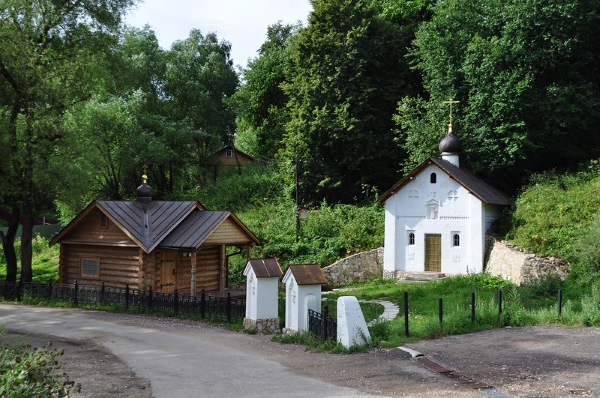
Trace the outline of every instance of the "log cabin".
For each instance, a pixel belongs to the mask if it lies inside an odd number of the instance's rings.
[[[108,287],[124,288],[127,284],[132,289],[144,290],[150,287],[156,292],[172,293],[176,289],[180,294],[197,295],[204,289],[207,293],[224,294],[227,287],[228,269],[226,249],[230,246],[245,248],[249,260],[253,246],[260,244],[258,238],[230,211],[208,211],[198,201],[152,201],[152,191],[144,175],[143,183],[136,191],[137,199],[133,201],[110,201],[96,200],[91,203],[50,241],[50,245],[60,243],[59,283],[74,283],[76,279],[80,285],[99,285],[103,283]]]

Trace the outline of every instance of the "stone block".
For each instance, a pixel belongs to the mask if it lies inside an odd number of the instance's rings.
[[[357,298],[353,296],[343,296],[338,298],[337,305],[337,336],[338,340],[344,347],[349,348],[353,346],[360,346],[369,344],[371,340],[369,331]]]

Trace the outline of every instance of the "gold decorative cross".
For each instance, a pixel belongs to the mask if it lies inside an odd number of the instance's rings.
[[[449,101],[445,101],[442,103],[447,104],[451,105],[450,106],[450,110],[449,114],[450,118],[450,125],[452,125],[452,105],[455,104],[460,103],[460,101],[455,100],[452,98],[451,97]]]
[[[147,165],[143,165],[144,175],[143,173],[142,180],[143,184],[146,184],[147,182],[148,177],[147,176]]]

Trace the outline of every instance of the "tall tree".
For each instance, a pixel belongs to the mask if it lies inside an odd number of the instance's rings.
[[[230,56],[231,44],[225,41],[220,41],[214,32],[205,36],[198,30],[192,30],[188,38],[174,43],[167,55],[166,81],[164,89],[169,101],[169,110],[171,119],[178,123],[178,128],[186,134],[185,140],[189,150],[180,155],[191,154],[195,167],[190,169],[194,186],[203,185],[208,177],[211,165],[210,160],[211,154],[232,139],[235,129],[235,115],[228,101],[238,87],[239,81]]]
[[[331,202],[351,202],[363,199],[374,190],[384,190],[395,180],[398,160],[405,156],[393,142],[392,117],[397,101],[403,96],[413,93],[415,79],[405,59],[408,44],[400,26],[378,17],[371,4],[361,0],[315,0],[308,24],[293,41],[292,55],[294,62],[293,78],[284,90],[290,98],[289,104],[291,115],[285,139],[287,160],[302,162],[300,181],[304,198],[314,201],[325,199]]]
[[[53,176],[48,168],[56,143],[64,137],[60,127],[63,113],[72,103],[86,97],[98,81],[99,75],[94,72],[103,64],[103,50],[119,26],[122,13],[133,4],[133,0],[71,1],[49,1],[1,0],[0,5],[0,82],[6,95],[4,102],[2,141],[11,149],[2,161],[3,175],[11,189],[0,194],[2,202],[22,217],[21,270],[21,279],[26,282],[32,279],[31,260],[31,245],[34,215],[51,201],[53,191],[50,184]],[[11,261],[7,275],[16,275],[17,264]],[[15,245],[13,241],[2,239],[3,243],[9,246]],[[14,246],[7,249],[14,252]]]
[[[543,169],[574,166],[587,159],[600,155],[600,135],[598,131],[600,112],[597,105],[600,99],[598,62],[600,55],[596,38],[600,32],[600,2],[596,0],[528,0],[520,1],[476,0],[448,0],[437,3],[432,21],[422,24],[415,42],[418,67],[423,73],[424,84],[431,97],[430,104],[423,106],[423,101],[407,100],[400,107],[401,137],[410,153],[416,143],[423,143],[422,134],[437,134],[438,139],[424,139],[431,144],[430,154],[438,153],[433,145],[444,133],[444,128],[432,128],[434,119],[445,120],[440,111],[441,102],[453,96],[461,101],[456,113],[457,131],[463,141],[469,164],[476,172],[491,178],[507,189],[516,189],[527,172]],[[420,122],[410,121],[410,114],[419,115]],[[422,129],[424,123],[431,127]]]
[[[236,142],[247,151],[256,156],[272,159],[283,146],[282,140],[285,132],[285,126],[289,119],[289,112],[286,107],[288,98],[283,89],[282,85],[288,80],[292,66],[290,39],[296,34],[301,25],[284,25],[278,23],[267,28],[267,40],[262,44],[257,57],[250,61],[247,67],[243,71],[243,78],[242,85],[233,97],[238,117]]]

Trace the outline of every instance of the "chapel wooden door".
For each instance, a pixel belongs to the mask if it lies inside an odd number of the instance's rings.
[[[425,272],[441,272],[441,234],[425,234]]]
[[[177,252],[173,251],[163,251],[161,255],[161,277],[160,286],[161,292],[166,293],[174,293],[177,286]]]

